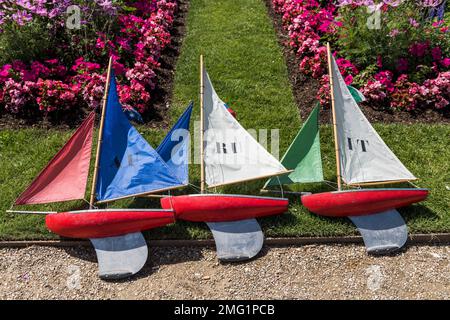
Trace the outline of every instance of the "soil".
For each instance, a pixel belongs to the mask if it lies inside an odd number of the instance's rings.
[[[289,76],[295,100],[298,106],[302,120],[306,120],[317,102],[316,95],[320,87],[319,81],[310,77],[307,77],[300,72],[299,68],[300,62],[293,51],[288,47],[289,38],[288,33],[283,29],[281,16],[274,11],[271,0],[265,0],[269,15],[272,19],[278,38],[279,43],[283,49],[283,53],[287,64]],[[439,111],[431,109],[426,109],[421,112],[396,111],[383,109],[381,110],[363,103],[360,106],[365,115],[371,123],[381,122],[382,123],[401,123],[405,124],[424,123],[450,123],[450,108],[445,108],[445,111]],[[322,108],[320,114],[320,120],[321,124],[332,124],[331,110]]]
[[[450,299],[450,249],[449,245],[431,246],[412,246],[397,254],[383,257],[368,256],[363,245],[310,245],[301,247],[271,248],[265,247],[258,258],[244,263],[225,264],[218,262],[214,249],[193,247],[177,248],[150,247],[148,263],[138,274],[127,280],[104,282],[97,277],[98,268],[94,251],[91,247],[62,248],[42,247],[32,247],[21,249],[0,249],[0,300],[21,299],[210,299],[246,300],[265,299]]]
[[[151,98],[151,104],[142,116],[145,122],[146,126],[153,128],[168,128],[170,120],[167,111],[170,107],[173,91],[173,83],[177,61],[186,31],[186,19],[189,7],[189,0],[178,0],[178,7],[171,32],[171,43],[163,50],[159,61],[161,65],[159,69],[155,71],[157,76],[157,85],[155,89],[150,92]],[[25,117],[16,116],[9,114],[0,114],[0,129],[20,129],[33,127],[47,129],[51,128],[57,130],[67,130],[78,126],[89,111],[87,110],[74,110],[74,113],[68,115],[66,110],[62,116],[54,113],[47,118],[40,112],[34,112],[29,114]]]

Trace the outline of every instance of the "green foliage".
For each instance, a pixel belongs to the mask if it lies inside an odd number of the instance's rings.
[[[426,65],[420,65],[416,67],[416,72],[412,73],[409,77],[410,81],[418,83],[424,83],[422,82],[429,78],[429,75],[432,74],[432,68]]]
[[[0,66],[15,60],[20,60],[27,63],[35,60],[43,61],[49,58],[58,57],[61,61],[70,65],[77,57],[84,56],[89,60],[90,57],[95,58],[93,50],[93,45],[99,32],[107,36],[113,34],[119,26],[116,22],[117,15],[108,15],[101,11],[94,1],[79,0],[76,2],[81,8],[81,19],[86,23],[82,23],[80,29],[70,29],[66,27],[66,23],[67,15],[52,19],[35,16],[32,21],[20,26],[15,23],[7,23],[2,25],[2,31],[0,34]],[[124,0],[112,1],[119,6],[121,10],[129,12],[131,8],[127,7]]]
[[[375,64],[371,64],[373,65],[370,65],[364,70],[354,77],[353,82],[354,85],[358,87],[362,87],[376,74],[378,70],[378,66]]]
[[[389,8],[387,12],[381,12],[379,29],[374,26],[368,28],[368,22],[371,17],[375,17],[373,13],[368,13],[367,7],[364,6],[355,8],[348,6],[342,7],[339,12],[340,18],[344,25],[340,30],[340,40],[338,41],[341,53],[347,58],[351,59],[354,63],[360,66],[366,66],[377,63],[377,56],[382,56],[384,64],[392,69],[395,69],[395,64],[400,57],[404,57],[408,50],[409,44],[421,38],[421,30],[414,28],[410,25],[409,19],[421,20],[421,13],[418,7],[411,3],[411,1],[406,1],[397,8]],[[405,31],[400,33],[395,38],[390,35],[393,30]]]
[[[50,34],[50,30],[45,22],[36,20],[31,23],[21,27],[14,24],[10,24],[4,27],[4,31],[0,33],[0,65],[3,65],[17,59],[27,62],[31,61],[38,57],[44,58],[48,56],[49,48],[52,48],[55,44]]]

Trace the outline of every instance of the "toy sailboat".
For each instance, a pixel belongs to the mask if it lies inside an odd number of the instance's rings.
[[[201,113],[201,194],[190,195],[162,198],[161,203],[163,208],[174,210],[177,219],[196,222],[206,222],[213,233],[216,244],[219,259],[226,261],[238,261],[252,258],[261,250],[264,238],[260,227],[255,218],[285,213],[288,209],[288,199],[253,196],[218,194],[206,194],[206,184],[211,188],[233,184],[285,174],[290,172],[253,138],[239,123],[228,109],[226,105],[218,96],[213,87],[209,76],[203,66],[203,58],[201,57],[200,69],[201,89],[200,95]]]
[[[328,52],[335,146],[336,154],[338,191],[315,194],[302,194],[302,203],[308,210],[319,215],[334,217],[349,217],[358,228],[364,239],[368,252],[373,253],[383,253],[399,249],[404,245],[407,239],[407,230],[404,220],[395,209],[425,200],[429,194],[427,189],[390,189],[386,188],[370,189],[342,190],[342,182],[349,187],[357,187],[405,182],[416,180],[413,174],[405,167],[384,142],[371,125],[358,106],[355,95],[346,85],[328,44]],[[283,184],[323,182],[322,164],[320,150],[319,123],[319,107],[316,107],[281,161],[286,168],[295,170],[291,174],[278,178]],[[274,179],[267,181],[265,188],[275,185]]]
[[[99,265],[99,274],[101,278],[123,278],[138,272],[146,262],[148,253],[147,245],[141,231],[163,226],[175,222],[174,211],[169,209],[95,209],[94,203],[104,203],[184,187],[185,183],[176,171],[177,166],[166,162],[147,142],[130,123],[126,117],[119,102],[115,78],[110,60],[102,112],[90,202],[90,209],[86,210],[59,213],[53,212],[41,212],[9,211],[15,213],[46,214],[46,226],[56,234],[66,237],[90,239],[96,251]],[[84,199],[90,166],[95,112],[92,112],[64,146],[16,201],[14,205],[26,205],[45,204],[73,200]],[[183,117],[189,117],[192,110],[191,105]]]

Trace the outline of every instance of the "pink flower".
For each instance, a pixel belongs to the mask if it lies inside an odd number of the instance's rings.
[[[60,62],[59,61],[58,59],[53,59],[49,60],[46,60],[45,62],[50,65],[56,65]]]
[[[408,71],[408,68],[409,64],[408,59],[404,58],[400,58],[398,61],[397,66],[397,70],[402,73]]]
[[[446,58],[441,61],[442,66],[444,66],[446,68],[450,67],[450,58]]]
[[[77,59],[71,69],[74,71],[81,72],[81,73],[85,72],[92,71],[100,69],[100,65],[96,63],[94,63],[88,62],[84,60],[84,57],[81,57]]]
[[[415,28],[417,28],[421,25],[414,19],[412,18],[411,17],[409,21],[411,26]]]
[[[104,38],[101,37],[97,38],[96,43],[96,48],[100,49],[104,49],[106,45],[106,44],[103,39]]]
[[[435,27],[439,27],[445,23],[445,22],[444,20],[441,20],[433,22],[432,26]]]
[[[417,57],[421,57],[425,56],[426,51],[429,49],[429,44],[426,42],[422,42],[424,43],[416,43],[411,46],[409,50],[409,52],[413,55]]]
[[[431,51],[432,57],[434,61],[440,61],[442,58],[442,50],[438,47],[434,47]]]
[[[436,108],[438,109],[442,109],[448,106],[449,105],[449,101],[442,97],[439,97],[439,98],[436,104]]]
[[[88,39],[87,47],[91,50],[88,62],[86,57],[78,57],[72,66],[65,67],[58,57],[44,61],[34,61],[29,64],[17,60],[8,65],[0,67],[0,98],[3,108],[10,112],[19,113],[25,106],[37,107],[44,112],[51,112],[58,109],[98,107],[103,96],[107,55],[113,55],[113,66],[118,77],[120,96],[124,100],[124,107],[133,107],[142,112],[149,106],[150,92],[156,85],[156,70],[159,66],[159,60],[162,51],[171,41],[170,30],[173,24],[177,5],[176,0],[146,0],[126,1],[127,5],[137,10],[118,11],[116,6],[109,0],[94,1],[101,10],[100,14],[109,14],[106,18],[110,19],[111,12],[117,14],[117,31],[107,36],[100,31],[94,39]],[[61,13],[62,16],[71,0],[38,0],[36,10],[41,17],[50,17],[57,26],[62,21],[54,21]],[[28,2],[19,0],[18,5],[33,11]],[[29,16],[24,14],[17,18],[20,23],[26,23]],[[322,14],[326,21],[333,20],[333,15]],[[67,43],[61,43],[60,49],[70,49]],[[60,11],[51,10],[52,6],[63,6]],[[74,41],[78,46],[80,40],[74,37]],[[4,21],[0,11],[0,24]],[[319,19],[313,25],[318,27]],[[120,55],[124,58],[121,63]],[[318,64],[314,59],[313,64]],[[333,23],[329,23],[331,29]],[[120,76],[127,75],[127,78]]]
[[[348,75],[345,79],[345,83],[348,85],[351,85],[353,82],[353,77],[352,75]]]
[[[381,68],[383,67],[383,63],[382,58],[379,54],[377,57],[377,65],[380,69]]]
[[[3,66],[0,70],[0,79],[5,79],[9,77],[9,72],[12,68],[13,67],[9,64],[7,64]]]
[[[389,34],[390,37],[394,38],[401,33],[400,32],[398,29],[393,29]]]

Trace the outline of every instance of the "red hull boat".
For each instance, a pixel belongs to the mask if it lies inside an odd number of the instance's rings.
[[[235,195],[223,195],[199,194],[197,195],[190,195],[173,197],[169,197],[161,199],[161,204],[164,209],[171,209],[175,211],[176,218],[179,219],[194,222],[225,222],[243,220],[264,217],[273,215],[282,214],[288,210],[288,199]]]
[[[427,189],[365,189],[363,190],[355,190],[331,192],[308,195],[302,196],[302,203],[309,211],[323,216],[338,217],[357,216],[373,214],[383,212],[388,210],[406,206],[425,200],[429,193]]]
[[[94,210],[76,211],[46,215],[46,226],[53,232],[64,237],[90,239],[97,238],[112,237],[142,231],[164,226],[175,222],[173,210],[139,209],[112,209],[108,210]]]

